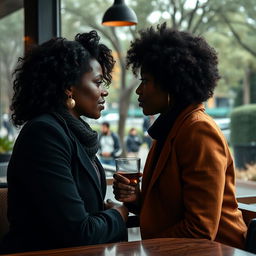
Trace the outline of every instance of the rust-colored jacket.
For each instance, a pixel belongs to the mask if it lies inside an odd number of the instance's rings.
[[[220,130],[211,117],[204,113],[204,108],[202,104],[199,105],[190,105],[179,115],[166,140],[153,171],[151,167],[154,161],[156,145],[154,142],[147,159],[143,175],[142,188],[142,203],[140,215],[141,234],[143,239],[162,237],[182,237],[205,238],[223,243],[240,248],[244,248],[244,235],[247,229],[239,210],[235,196],[235,177],[233,161],[228,146],[224,137]]]

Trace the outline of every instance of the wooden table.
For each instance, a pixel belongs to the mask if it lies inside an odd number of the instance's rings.
[[[126,242],[110,244],[105,244],[90,246],[85,246],[61,249],[57,249],[44,251],[20,253],[16,254],[8,254],[15,256],[54,256],[93,256],[91,255],[103,256],[118,255],[123,256],[127,255],[132,256],[150,256],[154,255],[159,256],[167,255],[174,256],[242,256],[256,255],[244,251],[221,244],[216,242],[212,242],[208,240],[202,239],[174,238],[160,238],[158,239],[153,239],[141,241],[130,242]]]

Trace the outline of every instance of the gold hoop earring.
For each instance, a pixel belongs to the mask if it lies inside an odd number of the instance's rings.
[[[75,107],[76,103],[74,99],[73,100],[72,95],[69,95],[67,101],[66,100],[66,104],[68,108],[69,109],[73,109]]]

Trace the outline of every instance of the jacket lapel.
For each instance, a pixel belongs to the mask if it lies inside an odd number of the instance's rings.
[[[97,188],[97,189],[100,194],[102,199],[103,199],[103,195],[101,189],[100,189],[101,187],[99,179],[96,173],[95,167],[93,165],[87,154],[79,142],[74,138],[76,146],[78,159],[80,160],[80,162],[84,168],[84,169],[90,176],[92,180]],[[103,171],[99,170],[101,175],[102,177],[102,172]]]
[[[104,193],[102,193],[100,183],[94,167],[86,152],[78,140],[73,134],[68,127],[64,119],[57,113],[51,113],[59,122],[62,126],[63,128],[66,132],[68,136],[74,143],[75,148],[77,155],[78,158],[80,162],[83,167],[84,171],[86,171],[90,176],[102,199],[103,201],[103,197]],[[99,168],[99,171],[101,175],[101,179],[103,178],[102,173],[102,168]],[[97,161],[97,166],[99,166],[98,159]],[[104,172],[104,176],[105,178],[105,174]]]
[[[97,157],[96,157],[95,161],[100,173],[101,183],[101,187],[102,197],[105,198],[106,192],[106,178],[105,171]]]
[[[155,166],[154,170],[151,170],[154,156],[155,156],[156,142],[154,142],[150,151],[146,162],[144,171],[145,175],[149,174],[149,176],[151,176],[150,174],[152,173],[152,177],[147,177],[145,177],[145,184],[144,183],[144,177],[143,179],[142,192],[145,199],[146,195],[147,194],[148,194],[152,187],[154,185],[162,171],[171,153],[173,140],[177,134],[178,131],[180,127],[186,118],[192,113],[199,110],[204,110],[203,104],[192,104],[194,105],[190,105],[185,109],[183,110],[176,120],[174,124],[174,125],[170,131],[161,151],[159,158]]]
[[[143,198],[148,197],[146,196],[151,189],[154,184],[161,173],[163,169],[163,168],[167,161],[169,156],[169,154],[171,151],[171,142],[169,138],[171,136],[168,136],[168,137],[164,144],[163,148],[155,166],[154,170],[152,170],[152,164],[153,164],[156,147],[156,142],[153,144],[147,159],[145,167],[143,174],[144,177],[145,175],[145,183],[143,178],[142,190]]]

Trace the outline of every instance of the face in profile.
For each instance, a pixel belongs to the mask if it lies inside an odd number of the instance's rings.
[[[142,109],[144,114],[147,115],[152,115],[165,112],[167,110],[168,106],[168,96],[167,92],[163,91],[156,83],[154,77],[150,74],[142,70],[141,75],[141,82],[140,84],[136,90],[136,94],[138,94],[138,99],[139,105]]]
[[[70,111],[73,115],[79,118],[82,114],[83,115],[90,118],[97,119],[101,116],[101,112],[104,108],[105,100],[104,98],[109,94],[103,86],[103,74],[101,66],[96,59],[91,59],[89,63],[90,63],[91,70],[83,74],[81,80],[80,86],[72,86],[71,89],[72,97],[76,103],[75,107]]]

